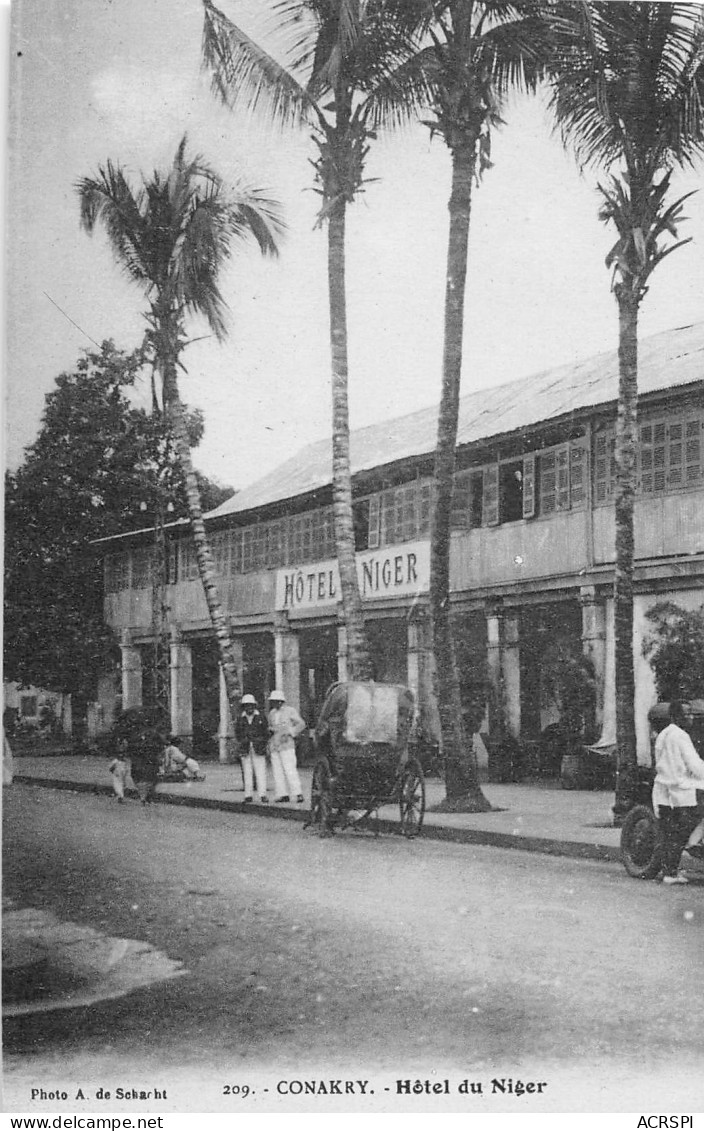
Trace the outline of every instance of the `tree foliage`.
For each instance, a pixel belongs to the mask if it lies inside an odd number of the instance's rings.
[[[47,398],[40,432],[18,471],[6,475],[5,678],[70,694],[91,696],[97,674],[115,658],[115,641],[103,622],[101,557],[91,542],[153,523],[158,489],[170,518],[186,516],[187,509],[180,471],[161,418],[132,405],[130,395],[142,367],[141,352],[123,353],[108,341],[98,351],[84,353],[72,371],[61,373]],[[197,444],[203,432],[201,412],[190,412],[187,420],[192,443]],[[212,505],[217,505],[225,489],[213,484]]]
[[[704,698],[704,605],[696,610],[687,610],[672,602],[659,602],[647,611],[646,618],[651,626],[650,632],[643,644],[643,654],[648,660],[654,672],[657,692],[660,700]]]

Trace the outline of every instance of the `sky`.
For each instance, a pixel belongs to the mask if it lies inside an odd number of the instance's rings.
[[[309,442],[326,437],[330,428],[330,385],[325,232],[315,226],[318,198],[312,190],[313,145],[305,132],[284,135],[218,105],[200,68],[201,0],[15,0],[12,12],[10,80],[5,423],[7,462],[14,469],[38,431],[45,396],[61,372],[72,369],[83,350],[108,337],[127,350],[141,342],[145,303],[141,292],[120,273],[101,231],[90,237],[80,230],[75,183],[109,158],[122,164],[133,179],[168,164],[184,131],[192,151],[201,153],[225,180],[243,176],[282,201],[289,229],[278,260],[263,260],[254,246],[241,245],[222,276],[222,289],[229,308],[229,336],[224,345],[209,336],[187,347],[181,397],[205,413],[205,436],[194,457],[198,468],[222,483],[239,489],[261,477]],[[492,144],[494,164],[473,196],[462,391],[488,387],[617,347],[617,316],[604,256],[615,239],[599,220],[595,176],[582,176],[551,127],[544,100],[515,100]],[[351,426],[360,427],[438,403],[440,389],[449,160],[445,146],[420,125],[372,143],[367,170],[372,183],[348,212],[348,299]],[[697,193],[686,206],[688,244],[658,267],[640,312],[643,336],[704,318],[704,194]],[[271,32],[261,18],[263,0],[222,0],[221,8],[263,42]],[[672,182],[677,193],[702,187],[702,166]],[[208,334],[207,327],[193,320],[188,331],[194,339]]]

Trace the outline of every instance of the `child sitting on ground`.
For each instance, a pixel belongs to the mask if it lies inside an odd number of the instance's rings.
[[[185,780],[199,781],[205,779],[200,774],[200,767],[198,762],[194,759],[185,755],[175,744],[175,739],[172,735],[164,751],[163,765],[165,774],[182,774]]]

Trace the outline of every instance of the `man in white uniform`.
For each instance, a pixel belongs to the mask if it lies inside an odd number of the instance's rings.
[[[293,795],[298,803],[303,803],[304,799],[296,762],[295,739],[304,729],[306,725],[296,710],[285,702],[285,697],[281,691],[273,690],[268,698],[271,708],[268,717],[269,735],[269,750],[274,780],[275,802],[280,803],[288,802]]]
[[[680,859],[686,843],[700,819],[696,794],[697,789],[704,790],[704,761],[700,758],[688,733],[683,728],[685,713],[681,702],[674,700],[669,705],[670,722],[657,737],[655,744],[656,773],[652,796],[653,807],[662,827],[664,843],[664,867],[663,884],[688,883],[687,878],[679,870]]]

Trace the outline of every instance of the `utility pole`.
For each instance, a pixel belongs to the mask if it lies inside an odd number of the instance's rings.
[[[163,465],[158,469],[155,481],[153,505],[154,523],[154,535],[151,559],[151,625],[152,647],[151,678],[154,704],[164,721],[166,726],[170,727],[171,713],[170,649],[169,608],[167,597],[168,573],[167,543],[164,526],[166,511],[173,511],[173,504],[166,499],[167,492],[163,480],[168,469]],[[144,500],[139,507],[143,511],[148,511],[148,503]]]
[[[157,478],[154,535],[154,548],[152,568],[152,626],[153,648],[153,682],[155,703],[169,726],[171,718],[170,655],[170,645],[166,588],[168,581],[168,570],[167,549],[164,525],[165,500],[160,471]]]

